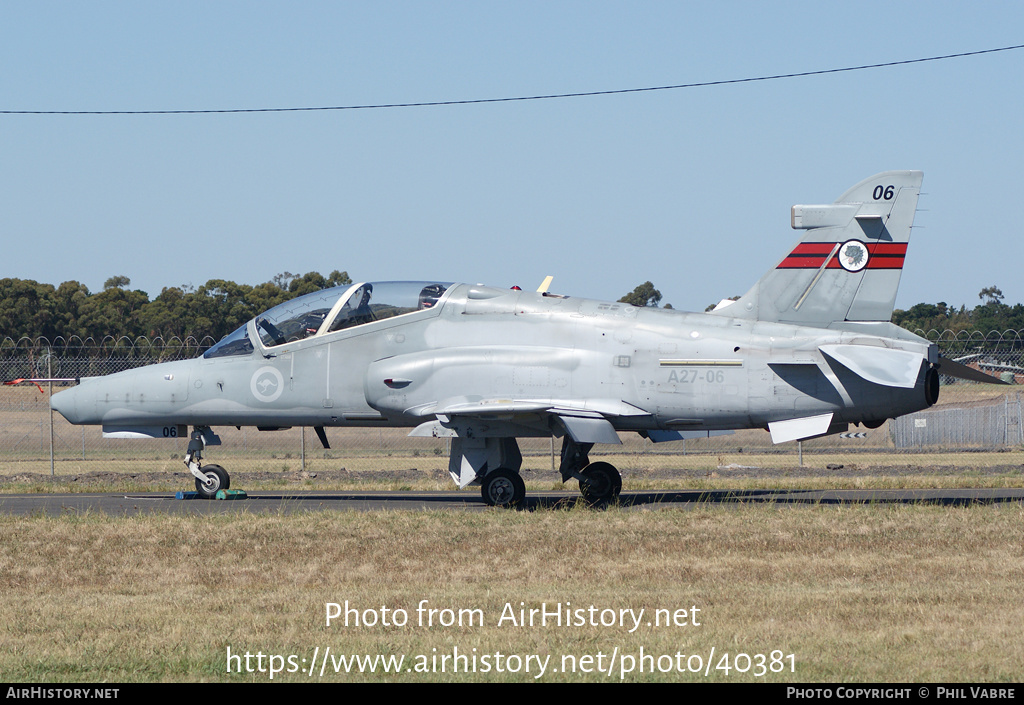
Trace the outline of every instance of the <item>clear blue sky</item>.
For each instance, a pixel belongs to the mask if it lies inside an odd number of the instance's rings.
[[[75,279],[96,292],[110,275],[126,275],[153,298],[165,287],[223,278],[256,285],[280,272],[347,270],[355,280],[431,278],[534,287],[549,273],[559,293],[614,300],[649,279],[676,308],[695,310],[744,291],[799,238],[788,226],[791,204],[830,202],[855,182],[885,169],[923,169],[924,194],[896,306],[938,301],[975,306],[983,286],[1001,286],[1008,303],[1024,301],[1020,212],[1024,49],[1011,52],[852,73],[683,90],[486,105],[301,113],[141,116],[0,115],[3,266],[0,275],[54,283]],[[0,3],[0,110],[136,110],[295,107],[470,99],[627,88],[730,79],[886,62],[1024,43],[1024,3],[884,2],[837,3],[683,2],[48,2]]]

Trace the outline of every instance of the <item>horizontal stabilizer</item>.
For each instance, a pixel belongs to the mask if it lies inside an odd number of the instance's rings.
[[[947,358],[939,356],[939,371],[941,374],[976,382],[995,384],[1009,384],[1009,383],[974,368],[962,364]]]

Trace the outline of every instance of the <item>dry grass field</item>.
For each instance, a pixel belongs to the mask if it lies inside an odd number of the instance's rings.
[[[425,512],[318,513],[287,517],[253,514],[207,517],[0,517],[0,622],[3,626],[0,670],[9,681],[270,681],[323,681],[637,681],[906,682],[1019,681],[1024,655],[1020,587],[1024,572],[1024,510],[1019,506],[866,506],[842,507],[745,506],[684,511],[571,510],[467,513]],[[519,609],[585,610],[572,624],[518,624]],[[379,659],[373,674],[341,661],[350,655],[404,658],[399,674]],[[346,604],[355,611],[326,625],[327,604]]]

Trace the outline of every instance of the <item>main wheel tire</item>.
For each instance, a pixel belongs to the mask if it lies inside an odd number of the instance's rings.
[[[519,473],[504,468],[500,468],[487,474],[481,482],[481,494],[485,503],[491,506],[512,507],[519,505],[525,498],[525,483]]]
[[[204,499],[213,499],[218,490],[228,490],[231,482],[227,472],[222,466],[211,464],[202,466],[201,471],[210,482],[206,484],[197,477],[195,481],[197,491]]]
[[[621,491],[622,483],[621,476],[615,467],[605,462],[596,462],[590,464],[580,472],[584,478],[579,484],[581,493],[585,500],[593,505],[611,501],[618,497]]]

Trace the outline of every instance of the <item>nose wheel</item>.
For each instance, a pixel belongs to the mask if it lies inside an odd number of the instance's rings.
[[[197,492],[205,499],[213,499],[219,490],[228,490],[231,482],[227,472],[223,467],[213,464],[203,465],[200,471],[205,479],[196,478],[195,483]]]

